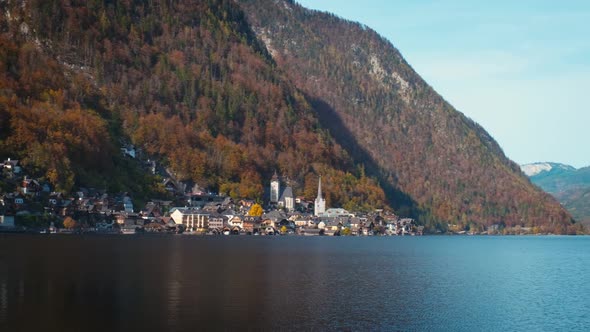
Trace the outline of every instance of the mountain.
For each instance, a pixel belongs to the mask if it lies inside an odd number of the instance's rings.
[[[576,169],[572,166],[558,163],[542,162],[537,163],[527,164],[521,166],[522,171],[528,176],[531,177],[539,175],[547,176],[548,174],[552,175],[561,174],[570,172],[574,172]]]
[[[345,20],[330,14],[306,9],[292,1],[258,0],[238,0],[254,30],[278,65],[295,85],[305,93],[318,113],[322,124],[351,155],[355,161],[365,163],[368,172],[379,179],[395,208],[421,217],[428,225],[450,223],[463,227],[482,226],[503,222],[509,225],[548,225],[550,229],[570,226],[571,218],[552,197],[534,187],[522,173],[518,165],[508,159],[493,138],[480,126],[456,110],[431,88],[411,67],[391,43],[366,26]]]
[[[523,171],[530,177],[533,183],[539,186],[544,190],[552,194],[562,192],[573,188],[584,187],[590,187],[590,167],[588,167],[577,169],[571,166],[557,163],[535,163],[522,166]]]
[[[585,223],[590,223],[590,167],[577,169],[571,166],[557,163],[535,163],[522,166],[523,171],[529,176],[532,182],[554,196],[576,219]]]
[[[365,176],[362,166],[354,165],[348,154],[321,125],[308,100],[277,69],[274,61],[249,27],[240,8],[231,0],[191,1],[109,1],[31,0],[33,1],[0,1],[0,157],[18,159],[30,175],[48,181],[60,191],[70,191],[81,185],[118,191],[144,192],[144,196],[163,194],[161,179],[151,176],[140,176],[143,165],[140,161],[122,158],[119,149],[127,143],[140,147],[142,158],[156,160],[179,180],[196,182],[203,187],[239,198],[262,199],[265,181],[276,171],[289,181],[295,191],[312,199],[316,192],[318,177],[322,173],[329,203],[355,210],[368,210],[388,207],[383,190],[375,180]]]
[[[82,185],[150,194],[162,193],[160,178],[142,173],[144,159],[157,160],[180,180],[193,181],[208,189],[239,197],[261,199],[267,182],[275,171],[288,180],[294,191],[312,199],[315,195],[320,174],[328,205],[363,211],[392,207],[399,215],[416,217],[429,231],[446,230],[448,223],[460,228],[481,229],[491,225],[535,227],[548,232],[567,233],[574,229],[570,215],[551,197],[531,184],[516,164],[506,158],[499,146],[483,128],[457,111],[419,77],[392,44],[367,27],[324,13],[308,10],[288,0],[131,1],[7,0],[0,3],[0,158],[17,158],[31,175],[48,181],[60,190],[68,191]],[[138,159],[123,158],[119,150],[125,144],[134,144],[141,152]]]

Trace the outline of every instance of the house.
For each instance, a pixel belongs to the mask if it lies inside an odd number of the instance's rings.
[[[309,217],[305,216],[298,215],[290,218],[289,219],[293,221],[297,227],[306,227],[310,225],[310,221],[312,221]]]
[[[266,218],[262,218],[261,226],[264,228],[265,227],[270,227],[274,228],[277,224],[278,222],[274,221],[276,220]]]
[[[6,169],[14,174],[19,174],[21,171],[22,170],[20,166],[19,165],[19,161],[17,160],[11,160],[11,158],[9,158],[2,163],[4,169]]]
[[[51,206],[57,206],[62,200],[62,194],[58,192],[54,192],[50,194],[48,200],[48,205]]]
[[[266,213],[262,215],[263,220],[269,219],[273,221],[274,223],[278,223],[280,220],[285,219],[288,217],[281,211],[274,210],[276,211],[271,211]]]
[[[104,222],[99,222],[95,224],[96,230],[98,232],[106,233],[114,231],[113,230],[113,223],[109,223],[102,221]]]
[[[224,227],[228,225],[228,217],[222,215],[218,213],[214,213],[209,216],[209,219],[208,230],[219,233],[223,230]]]
[[[124,156],[128,156],[132,158],[136,158],[136,149],[131,145],[127,145],[123,147],[122,146],[121,151]]]
[[[288,228],[295,229],[296,225],[295,225],[294,221],[287,219],[283,219],[281,220],[280,220],[277,227],[282,227],[284,226]]]
[[[373,221],[369,220],[367,220],[367,221],[361,224],[361,226],[360,231],[361,231],[363,235],[372,235],[375,225]]]
[[[72,199],[65,199],[60,202],[56,208],[58,212],[59,215],[64,216],[72,214],[74,210],[74,204],[72,204],[74,200]]]
[[[346,210],[341,208],[329,208],[322,213],[318,214],[318,216],[323,218],[338,217],[353,217],[355,216]]]
[[[144,227],[145,231],[148,232],[152,233],[161,232],[165,232],[166,230],[165,224],[159,222],[154,221],[147,223]]]
[[[342,230],[343,224],[339,219],[333,219],[331,220],[327,221],[325,225],[325,229],[328,230],[335,232]]]
[[[239,201],[239,204],[240,206],[248,209],[252,207],[255,203],[255,201],[253,200],[243,199]]]
[[[22,197],[18,196],[14,198],[14,204],[17,209],[21,208],[25,203],[25,199]]]
[[[142,217],[137,214],[131,213],[118,213],[114,215],[114,220],[117,224],[122,225],[136,225],[143,226],[145,223],[144,219],[140,218]]]
[[[23,194],[28,195],[35,195],[40,192],[42,191],[42,187],[37,180],[28,178],[26,175],[23,180],[21,185],[22,191]]]
[[[404,219],[400,219],[397,225],[397,233],[401,235],[412,233],[412,229],[414,224],[414,219],[408,218],[402,218]]]
[[[238,215],[234,215],[229,217],[228,222],[229,226],[233,227],[237,227],[242,228],[244,227],[243,218],[243,217]]]
[[[243,227],[246,232],[253,233],[257,232],[258,229],[260,229],[262,221],[261,217],[253,216],[245,216],[243,219]]]
[[[140,213],[140,214],[143,219],[152,220],[156,219],[162,216],[162,211],[160,205],[155,202],[152,201],[145,204],[147,205],[144,208]]]
[[[11,228],[15,226],[15,222],[14,217],[13,215],[0,214],[0,228]]]
[[[128,213],[133,213],[133,209],[134,210],[132,201],[130,197],[126,195],[126,196],[123,197],[123,210]]]
[[[170,216],[175,223],[179,225],[184,225],[187,231],[203,231],[208,228],[208,224],[209,214],[204,214],[199,210],[191,208],[174,208]]]
[[[184,194],[186,187],[186,185],[181,182],[175,180],[171,178],[165,178],[162,183],[165,189],[171,193],[182,194]]]
[[[351,217],[353,218],[349,218],[349,226],[352,234],[354,235],[358,235],[361,230],[363,224],[367,223],[367,218],[355,217]]]

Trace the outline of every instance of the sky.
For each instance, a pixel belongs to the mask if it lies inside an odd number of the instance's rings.
[[[461,0],[296,0],[307,8],[331,12],[343,18],[365,24],[392,42],[412,67],[440,94],[458,110],[479,123],[497,140],[508,157],[520,164],[547,161],[564,163],[577,167],[590,166],[590,36],[590,1],[582,0],[505,0],[483,1]]]

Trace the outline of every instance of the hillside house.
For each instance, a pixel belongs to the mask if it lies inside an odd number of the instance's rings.
[[[42,191],[42,187],[38,181],[34,179],[31,179],[26,176],[25,176],[21,184],[22,192],[25,195],[30,195],[34,196],[38,194],[38,193]]]
[[[15,226],[15,222],[14,217],[13,215],[0,214],[0,228],[12,228]]]
[[[136,150],[134,146],[130,145],[127,145],[123,147],[122,146],[121,151],[124,156],[128,156],[132,158],[136,158]]]
[[[11,158],[9,158],[6,160],[1,164],[2,168],[7,170],[13,173],[13,174],[17,174],[21,173],[22,170],[20,166],[19,165],[19,161],[17,160],[11,160]]]

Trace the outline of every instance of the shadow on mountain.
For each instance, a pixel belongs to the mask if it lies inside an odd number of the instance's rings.
[[[356,164],[364,164],[365,168],[366,174],[377,179],[385,193],[387,199],[398,215],[403,216],[410,216],[416,218],[424,213],[418,208],[418,204],[409,195],[395,187],[388,179],[388,175],[384,173],[367,151],[360,145],[353,135],[344,124],[340,115],[327,103],[323,100],[306,95],[307,99],[311,102],[312,106],[316,111],[321,125],[328,130],[330,134],[336,141],[340,145],[348,151]]]

